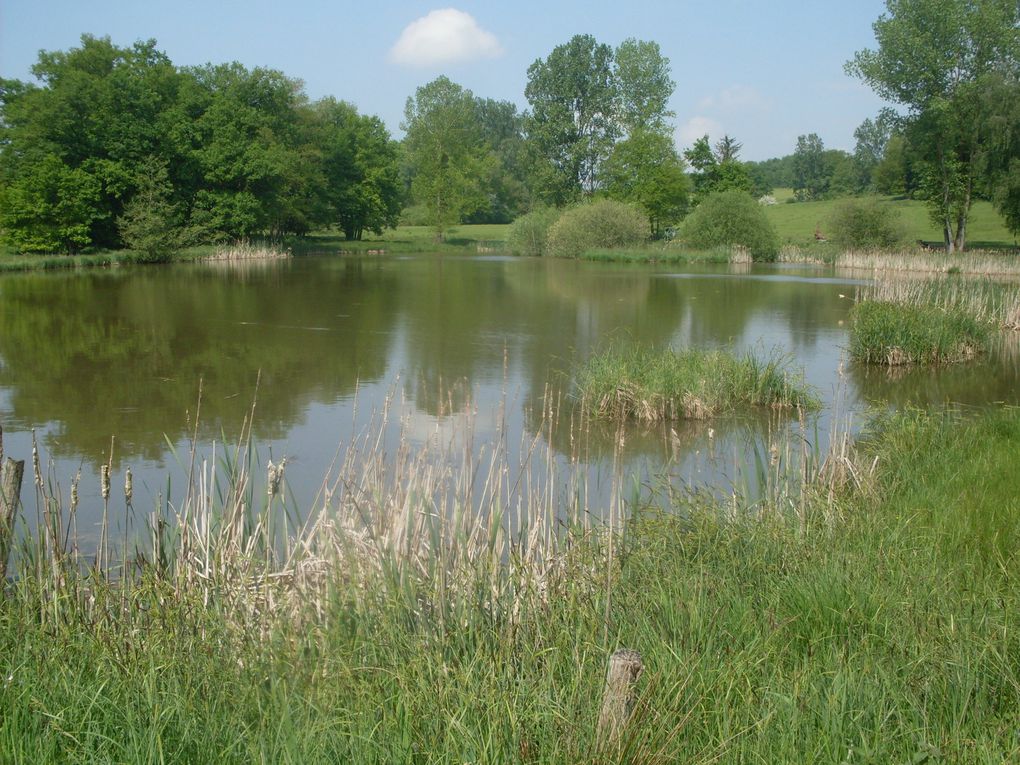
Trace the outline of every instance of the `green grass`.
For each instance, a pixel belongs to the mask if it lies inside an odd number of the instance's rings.
[[[457,226],[447,231],[442,241],[437,241],[434,230],[427,226],[402,226],[386,230],[380,236],[367,231],[361,241],[347,241],[341,232],[315,232],[305,237],[287,240],[296,254],[311,253],[365,252],[372,251],[391,253],[426,253],[441,252],[452,253],[502,251],[509,224],[476,224]]]
[[[652,244],[639,248],[601,249],[587,250],[581,254],[579,259],[597,262],[652,263],[674,264],[701,263],[724,264],[734,262],[734,250],[728,247],[703,250],[682,249],[674,245]]]
[[[0,605],[0,758],[5,762],[125,762],[672,763],[1001,763],[1020,759],[1020,632],[1020,590],[1014,585],[1020,539],[1020,410],[1005,408],[972,415],[908,413],[885,419],[867,438],[859,465],[879,465],[859,489],[817,495],[797,514],[784,504],[748,504],[738,497],[722,506],[698,493],[679,496],[672,513],[640,512],[623,536],[579,535],[569,553],[550,560],[541,585],[512,596],[491,590],[488,565],[479,560],[458,588],[435,589],[445,569],[382,572],[382,580],[362,580],[359,569],[342,571],[304,619],[284,619],[265,632],[264,614],[234,621],[215,587],[207,599],[150,575],[125,600],[116,588],[88,579],[95,607],[75,609],[69,582],[59,599],[22,578]],[[619,747],[599,749],[595,729],[607,656],[621,644],[641,652],[645,667],[634,717]]]
[[[437,243],[432,229],[424,226],[403,226],[375,235],[369,231],[361,241],[347,241],[339,231],[314,232],[304,237],[288,238],[283,246],[290,248],[295,255],[379,252],[430,253],[434,252],[457,253],[502,252],[508,225],[501,224],[459,225],[447,232],[444,241]],[[72,256],[57,254],[18,254],[7,246],[0,248],[0,272],[13,271],[84,268],[137,263],[138,255],[130,250],[104,251]],[[183,250],[175,255],[174,262],[186,262],[201,260],[212,255],[220,248],[216,245],[203,245]]]
[[[891,365],[914,364],[939,364],[954,363],[971,359],[986,349],[991,333],[991,323],[980,320],[967,310],[957,307],[867,300],[859,303],[852,309],[850,320],[850,357],[863,363]]]
[[[814,233],[817,229],[826,234],[834,211],[841,199],[791,203],[781,201],[793,197],[790,190],[778,189],[773,193],[779,203],[765,208],[768,216],[784,243],[805,247],[815,247]],[[1013,248],[1017,246],[1016,237],[1008,231],[1002,218],[988,201],[979,200],[974,203],[968,223],[967,249],[992,249]],[[926,205],[923,201],[897,198],[883,198],[881,204],[890,206],[898,212],[906,232],[907,244],[911,245],[917,240],[932,242],[941,242],[942,234],[930,221]]]
[[[575,372],[577,395],[585,409],[595,416],[653,421],[679,419],[704,419],[732,412],[742,407],[762,406],[775,408],[814,407],[819,403],[815,393],[777,357],[761,359],[750,353],[740,358],[729,351],[688,348],[677,351],[668,349],[660,351],[637,346],[623,349],[612,348],[594,355]]]

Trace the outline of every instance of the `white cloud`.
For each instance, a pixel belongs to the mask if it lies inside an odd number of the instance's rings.
[[[698,107],[699,111],[743,112],[754,111],[761,111],[770,108],[771,104],[763,95],[753,88],[741,85],[736,85],[725,89],[718,94],[706,97],[701,100]]]
[[[699,115],[691,118],[677,128],[676,135],[678,145],[683,149],[689,147],[698,139],[707,134],[711,140],[721,137],[723,133],[722,126],[716,121],[708,117]]]
[[[496,57],[503,53],[502,47],[494,35],[480,27],[471,15],[453,8],[434,10],[409,24],[403,31],[390,52],[390,60],[395,63],[416,67],[422,67]]]

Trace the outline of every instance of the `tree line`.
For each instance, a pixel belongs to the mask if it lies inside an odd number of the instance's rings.
[[[407,98],[400,142],[393,140],[380,120],[332,98],[310,103],[298,82],[277,71],[231,64],[176,68],[150,41],[119,49],[107,38],[82,37],[81,48],[40,55],[33,72],[41,84],[0,80],[0,231],[20,251],[76,251],[84,248],[129,246],[160,258],[191,242],[304,233],[333,226],[355,239],[403,221],[431,225],[439,234],[462,222],[507,222],[543,206],[561,207],[600,196],[631,203],[646,216],[650,235],[660,236],[710,195],[735,190],[761,197],[776,187],[792,187],[799,201],[870,192],[925,199],[950,251],[965,248],[967,212],[978,197],[993,200],[1013,231],[1020,231],[1020,14],[1015,0],[887,0],[886,11],[874,24],[878,49],[860,51],[846,68],[903,111],[887,108],[857,127],[854,152],[827,149],[816,133],[801,134],[791,154],[762,162],[741,162],[739,141],[727,134],[713,144],[706,135],[680,153],[674,143],[669,102],[676,87],[669,62],[655,42],[629,39],[614,48],[588,35],[577,35],[528,67],[524,112],[511,102],[482,98],[442,75]]]
[[[271,69],[248,69],[237,63],[180,68],[173,65],[152,40],[121,49],[108,39],[84,35],[80,47],[64,52],[42,52],[32,70],[40,85],[4,79],[0,84],[0,226],[6,238],[21,252],[74,252],[87,248],[135,246],[157,257],[189,243],[304,233],[319,226],[337,226],[352,238],[396,224],[403,201],[399,146],[378,118],[359,114],[355,106],[329,98],[309,103],[299,82]]]

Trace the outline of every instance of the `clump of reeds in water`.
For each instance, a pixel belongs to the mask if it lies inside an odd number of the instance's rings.
[[[585,409],[594,416],[654,421],[678,419],[704,419],[731,412],[741,407],[816,408],[820,400],[801,375],[792,371],[780,355],[761,358],[750,352],[739,357],[729,351],[688,348],[679,350],[662,350],[636,345],[628,348],[613,348],[594,354],[576,373],[577,394]]]
[[[1020,284],[988,280],[953,277],[929,279],[900,278],[879,280],[857,294],[858,301],[874,301],[895,303],[910,306],[932,306],[951,312],[963,311],[981,322],[993,324],[1004,330],[1015,331],[1020,329]]]
[[[978,318],[963,308],[957,307],[868,300],[860,302],[852,309],[850,328],[850,354],[852,359],[860,362],[893,366],[907,364],[945,364],[966,361],[985,351],[991,335],[991,324]]]
[[[292,256],[290,248],[286,249],[270,244],[243,240],[234,244],[217,247],[215,251],[204,259],[210,261],[223,261],[227,262],[267,260],[288,258]]]

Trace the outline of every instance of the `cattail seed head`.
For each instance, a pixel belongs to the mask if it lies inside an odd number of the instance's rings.
[[[127,467],[125,473],[124,494],[126,503],[131,504],[133,496],[133,479],[130,467]]]
[[[108,500],[110,495],[110,467],[106,464],[101,465],[101,495],[104,500]]]

